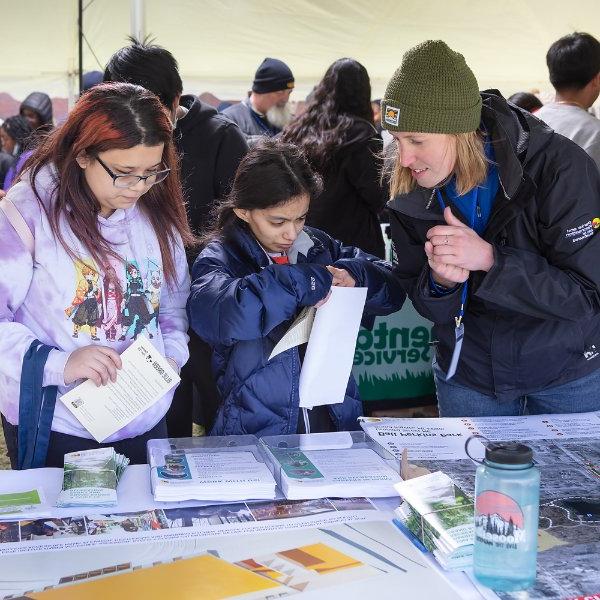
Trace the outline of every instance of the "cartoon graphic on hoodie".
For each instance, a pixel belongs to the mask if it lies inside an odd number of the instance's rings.
[[[116,341],[121,331],[121,327],[123,319],[123,291],[121,282],[114,267],[108,264],[103,280],[103,313],[104,317],[101,325],[107,341]]]
[[[147,292],[150,303],[153,310],[150,320],[149,325],[154,321],[154,325],[158,330],[158,322],[160,302],[160,297],[162,285],[162,270],[156,265],[152,265],[153,268],[150,269],[148,273],[147,284]]]
[[[150,313],[148,300],[145,293],[145,288],[139,267],[136,261],[127,261],[126,266],[127,287],[125,292],[122,325],[122,334],[118,341],[124,341],[128,333],[131,333],[131,338],[135,340],[140,333],[146,328],[152,317]],[[149,338],[153,337],[152,333],[148,332]]]
[[[99,341],[97,334],[97,328],[100,320],[100,316],[102,299],[102,294],[99,284],[99,274],[97,269],[78,259],[75,263],[75,267],[78,277],[78,283],[75,295],[70,306],[65,309],[65,313],[73,322],[73,332],[72,337],[77,338],[82,328],[87,326],[92,340]]]

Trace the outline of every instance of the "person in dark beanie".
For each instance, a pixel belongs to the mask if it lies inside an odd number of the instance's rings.
[[[600,94],[600,42],[590,34],[577,32],[561,38],[552,44],[546,56],[550,79],[556,93],[554,102],[547,103],[535,114],[557,132],[572,140],[584,149],[600,168],[600,120],[587,112]]]
[[[30,156],[31,152],[27,152],[27,147],[30,142],[33,131],[28,121],[23,117],[16,115],[6,119],[0,128],[0,139],[2,143],[2,150],[10,155],[13,160],[4,174],[0,173],[0,181],[3,190],[8,190],[26,159]]]
[[[292,116],[290,112],[288,102],[290,95],[294,88],[294,77],[289,67],[281,60],[266,57],[263,61],[256,72],[251,92],[247,98],[223,111],[224,115],[236,122],[251,144],[264,136],[271,137],[279,133],[291,120]]]
[[[204,233],[210,213],[216,201],[227,196],[238,165],[248,148],[245,139],[237,125],[210,106],[192,95],[182,95],[183,87],[176,59],[169,51],[155,44],[140,42],[132,38],[132,43],[116,52],[109,60],[104,75],[105,81],[120,81],[140,85],[156,94],[170,114],[175,127],[174,134],[175,143],[181,158],[181,178],[187,205],[188,219],[194,234],[199,235]],[[182,382],[177,390],[167,416],[167,425],[170,437],[189,437],[192,433],[192,398],[196,389],[204,414],[204,420],[210,422],[220,400],[212,375],[210,363],[212,354],[209,346],[190,330],[190,359],[181,372]],[[197,252],[188,252],[189,265],[193,263]]]
[[[53,125],[53,111],[51,99],[48,95],[42,92],[32,92],[22,102],[19,109],[19,114],[27,120],[33,130],[44,132],[52,131]]]
[[[397,156],[391,177],[390,221],[397,260],[396,273],[418,312],[434,323],[434,337],[437,341],[433,367],[441,416],[521,415],[526,408],[531,414],[583,412],[600,409],[600,261],[600,173],[589,156],[577,144],[555,133],[541,121],[504,100],[498,91],[479,92],[477,80],[461,54],[450,49],[443,41],[427,41],[409,50],[389,83],[382,104],[382,124],[396,140]]]

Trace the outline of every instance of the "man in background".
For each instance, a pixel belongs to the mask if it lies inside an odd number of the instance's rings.
[[[292,116],[288,103],[290,95],[294,87],[294,77],[289,67],[283,61],[273,58],[265,58],[256,72],[251,92],[247,98],[223,111],[224,114],[238,125],[250,143],[263,136],[272,137],[281,131],[291,120]]]
[[[546,104],[537,111],[535,116],[547,123],[554,130],[575,142],[587,152],[600,168],[600,121],[587,111],[600,95],[600,42],[590,34],[576,32],[561,38],[552,44],[547,53],[546,60],[549,71],[550,80],[556,92],[555,101]]]

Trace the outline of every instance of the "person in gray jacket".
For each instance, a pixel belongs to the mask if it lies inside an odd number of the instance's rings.
[[[246,137],[249,143],[253,143],[262,137],[271,137],[279,133],[291,120],[291,113],[289,109],[288,101],[294,86],[294,77],[289,67],[280,60],[272,58],[265,58],[256,72],[251,92],[247,98],[223,111],[226,116],[237,124]]]
[[[600,168],[600,120],[587,111],[600,95],[600,42],[590,34],[577,32],[561,38],[552,44],[546,57],[550,80],[556,92],[555,101],[546,104],[536,112],[536,116],[557,132],[573,141],[585,150]]]

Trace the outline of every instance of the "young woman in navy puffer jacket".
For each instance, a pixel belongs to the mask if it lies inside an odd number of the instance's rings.
[[[320,180],[296,146],[276,140],[265,140],[254,147],[240,164],[229,199],[220,206],[213,232],[208,235],[207,244],[194,264],[192,289],[187,308],[192,328],[214,348],[213,369],[222,400],[210,434],[215,435],[245,434],[268,435],[305,432],[305,425],[299,414],[299,377],[304,346],[294,347],[269,360],[271,352],[302,308],[324,303],[332,285],[368,287],[364,317],[390,314],[400,308],[406,296],[392,274],[390,264],[353,247],[345,246],[321,231],[303,226],[310,201],[320,192]],[[310,432],[356,429],[362,411],[356,383],[350,376],[344,403],[315,408],[310,411]]]

